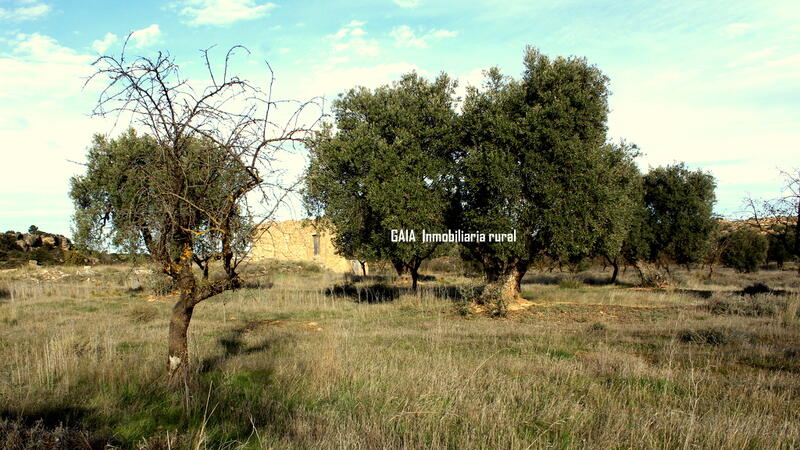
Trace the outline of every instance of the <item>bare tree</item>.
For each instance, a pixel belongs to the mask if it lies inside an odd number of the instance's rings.
[[[272,99],[274,73],[267,63],[270,78],[264,89],[229,73],[229,64],[236,53],[250,52],[240,45],[227,51],[223,64],[216,71],[210,57],[210,48],[201,52],[210,82],[200,90],[181,75],[173,57],[160,51],[155,57],[128,57],[124,48],[119,56],[102,56],[94,62],[96,70],[86,83],[102,80],[104,86],[92,114],[99,116],[111,115],[131,122],[146,133],[152,141],[150,150],[128,155],[127,167],[121,167],[119,183],[135,187],[123,198],[106,205],[106,213],[94,216],[111,222],[116,231],[139,241],[163,272],[173,279],[181,294],[171,313],[168,340],[168,372],[172,380],[185,380],[189,364],[188,329],[195,306],[203,300],[243,285],[237,269],[247,255],[248,243],[256,226],[270,219],[290,188],[279,183],[275,161],[280,152],[303,141],[322,116],[320,102],[277,101]],[[208,278],[211,261],[221,261],[223,276]],[[279,107],[291,109],[279,123],[273,118]],[[90,181],[88,174],[73,181],[73,189]],[[83,206],[91,207],[91,196],[86,196]],[[204,275],[194,273],[193,265],[200,267]]]

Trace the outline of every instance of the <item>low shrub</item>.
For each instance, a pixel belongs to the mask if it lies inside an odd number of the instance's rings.
[[[170,295],[176,288],[174,280],[165,274],[155,273],[145,278],[143,285],[146,290],[156,295]]]
[[[774,298],[761,296],[757,298],[753,297],[745,298],[740,297],[722,298],[713,299],[709,304],[709,309],[712,314],[721,315],[735,315],[751,317],[773,316],[779,312],[782,308],[782,302]]]
[[[146,323],[152,321],[158,317],[159,313],[158,309],[154,306],[150,305],[137,305],[130,311],[129,315],[132,321],[136,323]]]
[[[81,266],[89,264],[89,260],[86,256],[76,251],[72,250],[68,250],[64,252],[64,257],[63,261],[64,265],[71,266]]]
[[[608,329],[607,325],[601,322],[595,322],[590,325],[587,329],[588,332],[593,333],[599,333],[606,332]]]
[[[742,341],[744,337],[741,332],[719,328],[708,328],[710,329],[690,330],[686,330],[679,333],[679,338],[681,342],[687,343],[716,346],[723,345]]]
[[[477,303],[485,308],[487,314],[491,317],[506,317],[508,310],[508,306],[499,287],[491,286],[486,286],[483,290],[481,294],[476,300]]]

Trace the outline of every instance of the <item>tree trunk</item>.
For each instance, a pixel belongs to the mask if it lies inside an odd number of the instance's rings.
[[[612,266],[613,270],[610,280],[610,284],[615,284],[617,282],[617,278],[619,273],[619,264],[617,258],[613,259],[606,255],[605,257],[608,263]]]
[[[419,277],[419,268],[423,259],[414,259],[408,266],[412,281],[412,291],[417,292],[418,281]]]
[[[492,270],[486,273],[487,284],[481,297],[478,302],[490,308],[489,313],[495,316],[501,316],[506,314],[507,304],[518,301],[521,297],[521,281],[528,269],[528,263],[520,261],[504,264],[496,270]]]
[[[407,266],[406,265],[403,261],[397,260],[392,260],[392,264],[396,271],[399,277],[401,277],[405,275],[407,270]]]
[[[795,229],[795,240],[794,251],[795,255],[798,259],[798,275],[800,275],[800,198],[797,198],[797,213]]]
[[[360,261],[359,259],[358,263],[359,262],[361,268],[362,276],[366,276],[367,274],[366,262],[364,261]]]
[[[658,265],[646,262],[641,260],[636,260],[633,265],[637,271],[640,277],[642,286],[649,287],[656,287],[660,288],[666,286],[668,283],[667,278],[661,271]]]
[[[171,380],[176,381],[184,381],[187,374],[189,365],[188,344],[188,329],[193,311],[188,294],[182,293],[181,298],[174,306],[170,320],[168,339],[168,372]]]

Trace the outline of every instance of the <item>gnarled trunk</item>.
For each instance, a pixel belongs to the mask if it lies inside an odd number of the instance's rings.
[[[487,271],[486,276],[487,283],[483,293],[477,302],[490,308],[490,314],[497,316],[505,315],[508,304],[518,301],[521,297],[521,281],[527,271],[529,264],[524,261],[518,261],[502,264],[486,264]]]
[[[174,306],[172,312],[169,325],[168,344],[168,373],[171,380],[180,381],[184,380],[188,372],[189,363],[188,346],[188,328],[192,317],[193,309],[190,299],[186,294],[182,293],[181,298]]]
[[[643,261],[638,260],[633,263],[641,279],[641,285],[647,287],[663,287],[669,284],[669,276],[664,274],[657,265]]]

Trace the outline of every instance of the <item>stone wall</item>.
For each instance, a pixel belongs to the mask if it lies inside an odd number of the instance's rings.
[[[300,261],[315,262],[324,268],[335,272],[360,274],[360,267],[357,261],[353,261],[336,254],[329,232],[317,231],[313,226],[302,221],[284,221],[282,222],[272,222],[261,226],[256,234],[251,255],[254,261],[272,260],[287,261]],[[315,239],[317,239],[317,252],[315,252]]]

